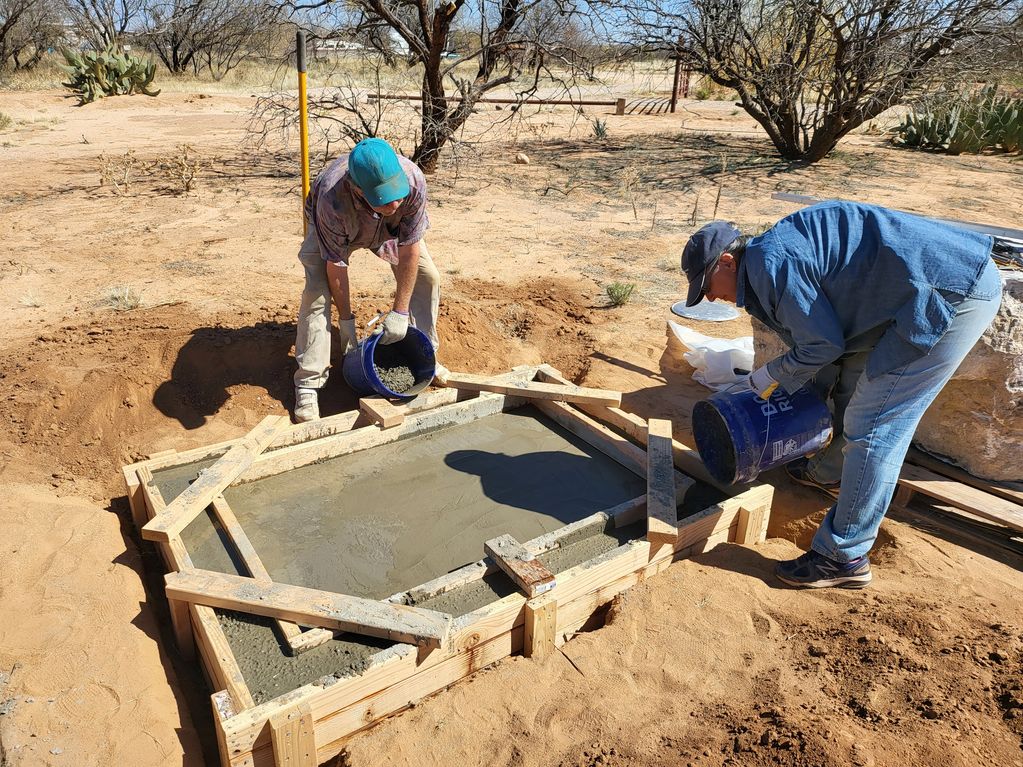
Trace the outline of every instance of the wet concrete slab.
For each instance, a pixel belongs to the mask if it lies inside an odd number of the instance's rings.
[[[506,532],[523,542],[644,493],[645,481],[533,410],[525,408],[291,471],[228,489],[225,496],[275,581],[380,599],[421,584],[483,557],[483,542]],[[360,673],[370,656],[388,644],[349,635],[292,658],[267,619],[218,610],[223,627],[257,704],[304,684]],[[196,567],[231,573],[246,574],[209,512],[185,528],[183,539]],[[500,573],[444,595],[424,605],[460,616],[513,592],[515,587]],[[637,531],[607,530],[548,553],[544,562],[557,573],[616,547]],[[153,473],[167,501],[181,492],[207,462]]]
[[[224,494],[274,581],[378,599],[412,588],[484,556],[483,542],[506,533],[523,542],[646,492],[644,480],[528,407],[297,469],[230,489]],[[223,546],[208,524],[199,519],[185,532],[186,544],[197,567]],[[180,483],[183,471],[168,477],[159,472],[155,478],[163,491],[166,479]]]

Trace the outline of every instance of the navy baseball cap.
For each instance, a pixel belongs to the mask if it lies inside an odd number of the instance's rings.
[[[384,140],[377,138],[369,138],[361,141],[355,146],[349,156],[348,172],[352,180],[359,188],[371,206],[380,207],[408,196],[410,189],[408,179],[392,147]]]
[[[727,247],[740,237],[741,233],[733,224],[723,221],[713,221],[703,226],[692,235],[682,251],[681,267],[687,277],[689,284],[686,306],[694,306],[702,300],[706,291],[706,280],[709,273]]]

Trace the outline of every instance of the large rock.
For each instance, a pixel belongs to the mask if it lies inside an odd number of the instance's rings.
[[[992,324],[968,355],[952,378],[923,417],[914,438],[914,443],[926,451],[944,457],[978,477],[994,480],[1023,481],[1023,272],[1003,270],[1003,297],[999,312]],[[780,338],[761,323],[753,319],[755,364],[759,366],[788,350]]]

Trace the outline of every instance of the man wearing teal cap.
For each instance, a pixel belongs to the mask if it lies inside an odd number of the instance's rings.
[[[435,349],[440,345],[435,327],[439,303],[439,276],[422,237],[429,226],[425,178],[419,168],[408,159],[398,156],[386,141],[372,137],[359,142],[350,154],[339,157],[317,176],[305,205],[308,230],[298,256],[305,269],[305,282],[297,325],[295,388],[295,421],[302,422],[319,418],[318,391],[326,384],[330,362],[331,298],[338,309],[342,356],[357,344],[356,321],[351,309],[349,267],[352,252],[365,247],[390,264],[397,284],[391,309],[376,326],[383,345],[405,338],[410,321],[428,336]],[[438,362],[435,378],[443,382],[448,372]]]

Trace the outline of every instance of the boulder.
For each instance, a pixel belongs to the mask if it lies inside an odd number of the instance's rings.
[[[1002,270],[1003,296],[998,315],[922,418],[914,438],[914,444],[959,466],[975,476],[996,481],[1023,482],[1023,271]],[[755,364],[759,366],[788,350],[780,338],[754,318],[753,325]]]

